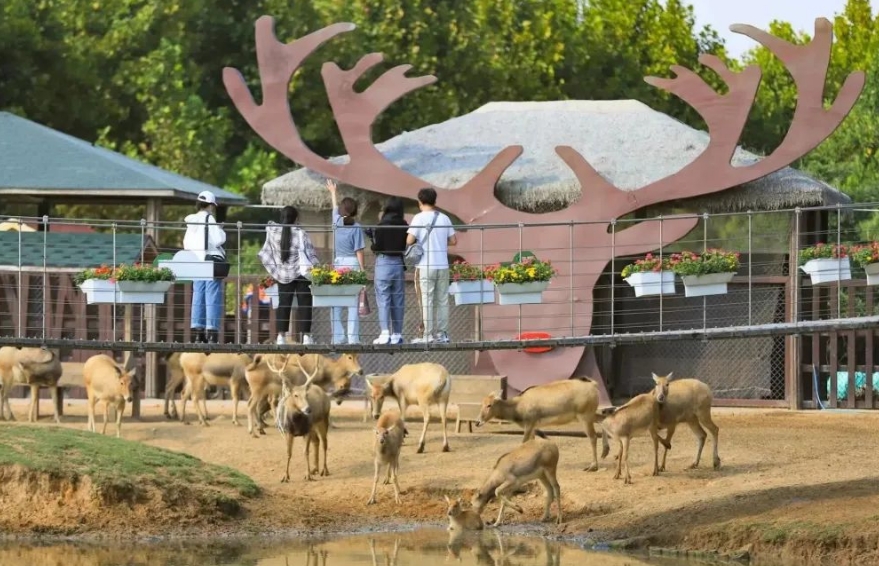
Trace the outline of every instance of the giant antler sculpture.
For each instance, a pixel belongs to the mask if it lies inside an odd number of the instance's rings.
[[[731,161],[759,87],[762,72],[756,65],[734,73],[713,55],[704,55],[698,60],[718,73],[730,88],[727,94],[719,94],[691,70],[673,65],[674,79],[647,77],[646,82],[674,94],[698,111],[708,126],[711,142],[700,156],[678,172],[634,191],[620,190],[602,177],[575,149],[562,145],[555,149],[581,182],[582,197],[564,210],[543,214],[524,213],[505,206],[494,196],[494,187],[502,174],[522,152],[522,146],[510,146],[501,151],[474,179],[455,191],[455,199],[440,199],[443,207],[468,223],[564,223],[574,221],[584,224],[543,227],[528,236],[528,248],[541,250],[541,258],[552,260],[560,272],[547,292],[547,303],[521,307],[531,329],[557,329],[559,319],[570,320],[575,335],[586,335],[591,331],[594,287],[612,257],[650,252],[664,244],[678,240],[695,227],[696,219],[671,217],[662,222],[644,222],[611,234],[606,222],[652,204],[718,192],[762,177],[784,168],[816,147],[839,126],[858,98],[866,80],[863,72],[850,73],[831,108],[824,108],[824,89],[832,40],[832,25],[824,17],[815,20],[815,38],[806,45],[794,45],[748,25],[733,25],[730,30],[751,37],[772,51],[786,66],[798,87],[798,102],[789,132],[775,152],[750,166],[733,167]],[[433,76],[407,78],[408,64],[387,71],[361,94],[354,91],[353,82],[382,60],[381,54],[368,54],[346,72],[333,63],[324,63],[322,76],[334,115],[351,161],[337,165],[313,153],[303,142],[291,117],[287,98],[290,79],[307,56],[332,37],[355,28],[352,24],[335,24],[285,45],[277,40],[271,17],[263,16],[256,23],[256,39],[263,103],[257,106],[237,69],[224,68],[224,83],[237,109],[262,138],[293,161],[329,177],[370,191],[412,199],[427,183],[392,164],[373,145],[370,128],[379,114],[397,99],[436,80]],[[584,358],[585,347],[555,350],[538,358],[516,351],[491,351],[491,362],[519,390],[531,384],[539,361],[541,379],[562,379],[583,371],[599,378],[592,353]],[[487,336],[509,338],[518,328],[515,307],[487,306],[483,329]],[[508,234],[487,229],[483,237],[483,260],[489,263],[508,259]],[[463,249],[476,249],[476,236],[472,231],[461,235]],[[578,245],[575,262],[568,261],[569,245]]]

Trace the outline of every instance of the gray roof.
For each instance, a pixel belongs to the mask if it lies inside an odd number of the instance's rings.
[[[29,195],[51,197],[80,197],[140,199],[151,198],[192,202],[201,191],[208,190],[214,193],[220,205],[241,205],[249,203],[245,197],[162,169],[130,158],[9,113],[0,111],[0,195]]]
[[[635,100],[613,101],[492,102],[469,114],[399,135],[376,146],[383,155],[406,171],[440,187],[457,188],[469,181],[504,147],[516,144],[524,146],[524,152],[501,177],[497,194],[503,203],[513,208],[534,212],[557,211],[580,198],[581,188],[573,173],[555,152],[556,145],[571,145],[599,172],[621,190],[635,190],[674,173],[696,158],[708,146],[708,134],[690,127]],[[756,181],[718,193],[687,200],[701,210],[768,210],[788,207],[851,202],[844,193],[789,167]],[[298,169],[264,184],[262,195],[264,203],[276,205],[291,204],[305,208],[327,209],[330,202],[321,177],[307,169]],[[744,165],[761,158],[739,147],[733,159],[733,165]],[[342,185],[341,191],[351,196],[364,193]],[[332,158],[332,162],[345,162],[348,156]]]
[[[138,234],[116,234],[114,254],[114,235],[104,233],[29,232],[5,231],[0,233],[0,266],[18,266],[20,261],[21,267],[43,267],[44,235],[47,268],[91,268],[115,264],[131,264],[141,260],[141,252],[145,249],[144,260],[149,263],[156,254],[155,246],[151,238],[144,239]]]

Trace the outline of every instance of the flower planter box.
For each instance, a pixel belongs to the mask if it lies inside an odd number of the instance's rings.
[[[169,281],[146,282],[140,281],[116,281],[116,288],[117,294],[116,303],[135,304],[161,304],[165,302],[165,294],[175,282]]]
[[[95,279],[88,279],[79,285],[80,288],[86,295],[87,304],[111,304],[115,302],[116,288],[115,284],[109,280]]]
[[[492,282],[487,280],[480,280],[478,281],[464,281],[452,282],[449,287],[449,294],[454,295],[455,305],[486,304],[490,304],[495,302],[494,291]]]
[[[510,283],[496,284],[495,286],[498,292],[498,305],[504,305],[533,304],[542,303],[542,293],[549,286],[549,281],[535,281],[537,282],[517,283]]]
[[[214,277],[214,263],[209,261],[205,261],[198,258],[192,251],[182,250],[176,253],[171,260],[159,260],[157,268],[169,268],[178,280],[186,280],[190,281],[201,280],[212,280]]]
[[[873,263],[865,266],[864,269],[867,279],[867,284],[872,286],[873,285],[879,285],[879,263]]]
[[[277,309],[279,305],[279,295],[278,284],[273,285],[265,288],[265,295],[270,298],[272,307],[273,309]]]
[[[666,294],[675,294],[675,275],[673,271],[661,271],[659,272],[635,272],[625,279],[635,290],[635,297]]]
[[[358,307],[358,297],[360,290],[365,286],[361,285],[319,285],[311,284],[311,291],[314,307]]]
[[[835,259],[831,258],[816,259],[810,260],[800,267],[804,272],[810,276],[813,285],[847,280],[851,280],[850,261],[847,257]]]
[[[735,275],[734,271],[725,273],[716,273],[712,274],[683,276],[681,277],[685,286],[685,297],[696,297],[709,295],[726,294],[728,291],[728,284]]]

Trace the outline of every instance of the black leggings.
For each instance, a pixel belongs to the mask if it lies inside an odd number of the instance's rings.
[[[310,281],[303,277],[299,277],[288,283],[278,283],[279,301],[277,312],[276,328],[278,333],[287,333],[289,326],[293,300],[296,298],[297,302],[295,332],[294,337],[297,341],[302,341],[302,334],[310,334],[312,326],[312,298],[310,290]]]

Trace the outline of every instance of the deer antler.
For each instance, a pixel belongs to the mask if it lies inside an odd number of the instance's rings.
[[[613,217],[656,203],[716,192],[758,179],[785,167],[815,148],[836,129],[854,105],[865,83],[865,74],[859,70],[848,76],[833,105],[828,110],[823,107],[824,88],[832,40],[832,25],[827,19],[817,18],[815,38],[807,45],[795,45],[748,25],[733,24],[730,29],[753,38],[775,53],[791,73],[798,88],[798,102],[790,129],[779,147],[769,156],[748,166],[733,167],[731,161],[755,98],[761,78],[760,68],[751,65],[739,73],[733,72],[714,55],[702,55],[698,61],[716,71],[730,88],[726,95],[716,92],[691,70],[675,65],[670,68],[677,76],[671,79],[646,77],[645,82],[676,95],[695,109],[706,122],[710,136],[709,146],[698,158],[673,175],[659,180],[636,191],[621,191],[605,180],[572,147],[560,146],[556,151],[574,172],[583,187],[602,201],[601,215]],[[567,210],[579,209],[578,219],[589,218],[596,198],[585,198]]]
[[[313,152],[303,141],[292,118],[287,97],[288,86],[293,74],[307,57],[322,44],[339,34],[356,29],[352,23],[334,24],[287,44],[280,42],[274,32],[274,19],[263,15],[255,23],[258,64],[263,93],[263,104],[256,104],[240,72],[233,68],[224,68],[223,77],[226,88],[236,107],[252,128],[270,145],[298,164],[338,181],[381,193],[413,198],[418,190],[432,185],[393,164],[376,149],[371,138],[371,128],[376,119],[390,104],[409,93],[437,81],[435,76],[406,77],[411,65],[400,65],[387,71],[365,90],[359,93],[354,90],[355,81],[382,61],[382,54],[374,53],[363,56],[351,70],[342,70],[334,63],[324,63],[322,76],[332,110],[350,159],[349,163],[333,163]],[[522,146],[510,146],[501,151],[480,173],[465,185],[490,194],[502,174],[521,154]]]

